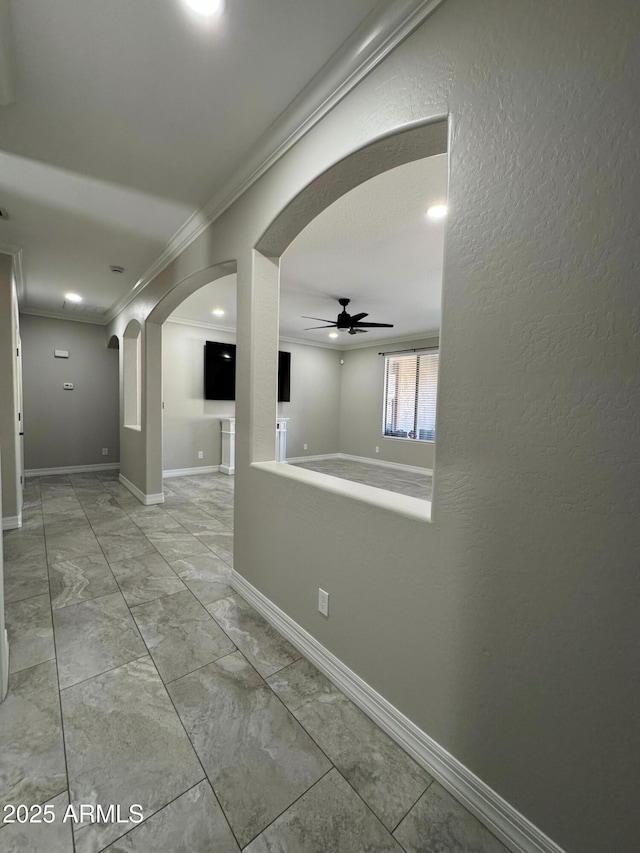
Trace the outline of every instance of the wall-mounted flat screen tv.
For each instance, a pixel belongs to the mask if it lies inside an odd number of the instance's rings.
[[[236,348],[235,344],[228,344],[206,341],[204,351],[204,395],[206,400],[235,400],[235,382]],[[290,377],[291,353],[279,351],[278,356],[278,402],[290,402]]]

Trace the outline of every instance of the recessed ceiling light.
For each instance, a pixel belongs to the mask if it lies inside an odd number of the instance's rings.
[[[329,335],[330,338],[338,338],[339,336],[337,332],[330,332]]]
[[[216,308],[212,310],[212,314],[215,316],[219,317],[224,316],[225,312],[222,308]]]
[[[225,0],[185,0],[186,4],[193,10],[201,15],[208,16],[220,15],[224,11],[225,5]]]
[[[447,215],[448,211],[447,205],[443,204],[437,204],[429,207],[426,212],[426,216],[430,219],[435,220],[443,219]]]
[[[75,303],[79,303],[82,301],[82,297],[76,293],[72,292],[67,292],[69,293],[65,293],[65,300]]]
[[[123,266],[119,265],[110,265],[110,271],[115,274],[123,274],[125,270]]]

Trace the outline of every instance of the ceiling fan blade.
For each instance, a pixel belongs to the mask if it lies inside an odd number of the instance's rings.
[[[366,333],[367,331],[366,329],[356,328],[351,328],[350,327],[349,332],[350,335],[354,335],[358,333]]]
[[[357,323],[361,321],[365,317],[369,316],[367,312],[363,312],[356,315],[353,315],[351,318],[352,323]]]
[[[331,328],[335,328],[335,324],[330,324],[332,325],[314,327],[310,327],[302,330],[306,331],[317,329]]]
[[[384,328],[382,327],[392,328],[393,324],[380,323],[368,322],[363,323],[359,323],[355,324],[356,327],[365,328]]]
[[[323,318],[309,317],[311,316],[302,315],[303,320],[304,319],[311,319],[326,323],[330,323],[334,325],[336,325],[336,321],[330,320]]]

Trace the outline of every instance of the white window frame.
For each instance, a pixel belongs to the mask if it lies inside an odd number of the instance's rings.
[[[426,355],[438,357],[437,365],[439,369],[439,346],[408,352],[401,351],[384,353],[384,383],[382,419],[382,437],[388,439],[426,443],[435,443],[437,380],[436,376],[435,386],[429,388],[432,398],[433,428],[428,430],[421,429],[418,424],[418,415],[420,403],[420,390],[419,375],[420,357]],[[415,362],[416,366],[415,394],[413,402],[413,421],[412,430],[397,429],[397,415],[392,415],[393,425],[393,430],[388,432],[389,420],[389,409],[393,407],[394,400],[389,400],[390,361],[404,359]],[[420,437],[421,432],[426,432],[429,437]],[[407,433],[405,435],[397,434],[403,432]]]

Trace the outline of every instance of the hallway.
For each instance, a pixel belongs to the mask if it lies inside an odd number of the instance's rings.
[[[9,696],[0,707],[0,788],[3,804],[53,804],[55,823],[5,824],[0,830],[0,850],[69,853],[168,851],[229,853],[243,849],[253,853],[360,853],[364,851],[448,851],[452,853],[506,853],[503,846],[269,625],[230,587],[233,562],[233,477],[206,475],[165,480],[165,505],[145,508],[110,474],[45,477],[26,481],[24,528],[4,534],[7,617],[11,651]],[[121,805],[121,822],[82,824],[61,820],[70,799],[73,804]],[[140,804],[144,822],[126,823],[133,804]]]

